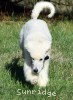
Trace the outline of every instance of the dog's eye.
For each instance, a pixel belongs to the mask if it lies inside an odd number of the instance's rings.
[[[34,58],[31,59],[34,60]]]
[[[43,59],[46,60],[50,59],[49,58],[49,56],[47,56]]]
[[[44,59],[39,59],[41,61]]]

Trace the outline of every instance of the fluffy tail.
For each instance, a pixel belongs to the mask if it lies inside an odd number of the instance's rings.
[[[45,8],[51,9],[50,10],[50,15],[49,13],[48,18],[54,17],[53,16],[55,13],[55,9],[54,5],[50,2],[40,1],[42,2],[39,2],[35,5],[33,10],[32,11],[31,17],[34,19],[37,19],[41,11]]]

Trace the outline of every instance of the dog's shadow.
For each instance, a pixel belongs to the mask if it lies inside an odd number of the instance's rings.
[[[6,63],[5,67],[6,69],[7,70],[8,70],[11,76],[11,79],[14,79],[16,83],[16,81],[19,81],[21,85],[22,83],[22,86],[26,86],[25,85],[29,88],[32,89],[33,87],[34,86],[29,83],[25,81],[25,79],[23,71],[23,65],[22,67],[19,63],[20,58],[16,58],[16,57],[13,59],[12,60],[10,63]]]

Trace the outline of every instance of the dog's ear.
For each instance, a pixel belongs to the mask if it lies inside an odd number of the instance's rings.
[[[45,46],[46,52],[50,51],[51,49],[51,43],[47,42],[46,41]]]
[[[33,46],[31,42],[27,43],[26,42],[24,46],[29,52],[32,46]]]

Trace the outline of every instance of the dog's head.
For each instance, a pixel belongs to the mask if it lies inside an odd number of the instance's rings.
[[[40,72],[44,67],[45,60],[46,61],[50,59],[50,54],[49,56],[48,52],[49,51],[45,52],[44,56],[38,57],[37,55],[38,58],[33,57],[35,58],[30,57],[32,58],[32,69],[34,73],[40,73]],[[49,63],[49,62],[48,61],[48,63]]]
[[[26,48],[29,53],[31,57],[32,67],[31,67],[33,72],[39,74],[37,73],[41,73],[40,72],[44,67],[45,60],[46,61],[50,59],[50,54],[51,44],[46,42],[47,41],[43,42],[42,44],[40,43],[32,43],[30,42],[27,46],[26,44]],[[49,62],[48,61],[48,63],[49,63]]]

